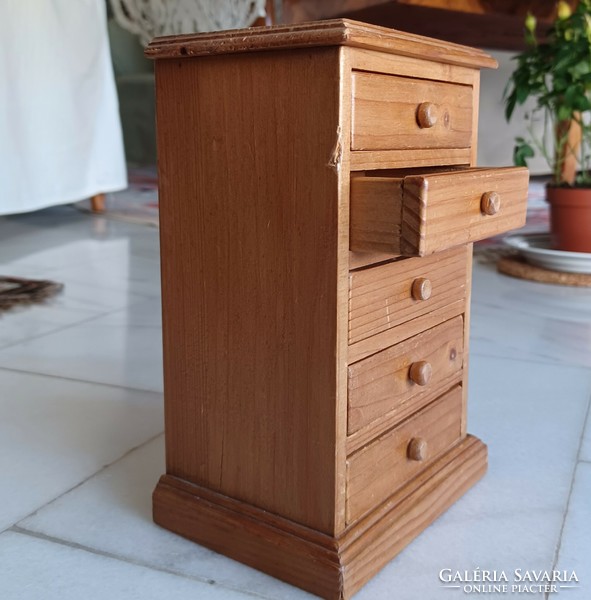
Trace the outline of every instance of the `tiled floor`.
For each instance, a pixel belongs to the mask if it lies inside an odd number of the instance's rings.
[[[311,596],[155,527],[150,518],[150,495],[163,467],[161,344],[157,231],[148,227],[92,217],[65,206],[29,215],[0,219],[0,273],[51,278],[65,283],[65,293],[50,305],[2,315],[0,321],[0,596],[2,600],[236,599],[241,598],[297,599]],[[471,351],[470,430],[489,443],[490,467],[488,476],[394,560],[356,596],[360,600],[450,600],[466,596],[461,589],[445,589],[438,577],[441,569],[468,570],[575,570],[580,582],[574,589],[560,589],[556,596],[574,600],[591,599],[591,425],[588,416],[591,393],[591,290],[553,287],[522,282],[497,275],[491,267],[475,264]],[[489,597],[540,597],[544,595],[508,593]]]

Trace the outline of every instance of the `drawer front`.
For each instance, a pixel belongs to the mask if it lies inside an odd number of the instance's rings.
[[[406,482],[418,474],[433,461],[461,439],[462,390],[461,386],[457,386],[449,392],[400,425],[349,457],[347,461],[347,492],[346,517],[348,525],[384,501]]]
[[[356,177],[351,180],[350,221],[350,249],[359,252],[385,252],[392,256],[423,256],[458,245],[476,241],[522,226],[525,222],[529,172],[522,168],[479,169],[475,168],[402,177]]]
[[[349,278],[350,287],[349,298],[349,344],[353,345],[373,336],[389,331],[394,335],[397,327],[401,335],[408,334],[398,339],[389,338],[380,350],[446,320],[438,315],[448,314],[449,306],[457,303],[461,305],[456,315],[463,312],[463,302],[466,296],[466,287],[468,247],[459,247],[434,256],[423,258],[409,258],[363,270],[351,272]],[[430,324],[410,333],[398,326],[423,316],[428,317]]]
[[[478,241],[525,225],[529,175],[528,169],[515,167],[495,169],[474,169],[405,177],[403,185],[403,219],[401,248],[402,254],[422,256],[434,253],[455,245]]]
[[[380,418],[385,424],[400,421],[427,404],[453,385],[461,380],[463,360],[463,342],[464,328],[462,316],[458,316],[429,330],[352,365],[348,368],[348,433],[352,434]]]
[[[403,149],[468,148],[471,144],[472,131],[473,91],[471,86],[373,73],[353,72],[352,79],[353,93],[351,150],[394,150]]]

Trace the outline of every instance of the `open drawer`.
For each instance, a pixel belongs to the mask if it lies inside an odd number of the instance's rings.
[[[477,241],[524,225],[525,221],[529,174],[526,168],[515,167],[511,168],[470,168],[393,177],[373,176],[359,176],[351,178],[350,249],[357,252],[381,252],[396,256],[424,256],[458,245]]]

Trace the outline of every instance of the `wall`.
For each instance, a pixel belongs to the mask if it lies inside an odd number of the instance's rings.
[[[504,116],[503,93],[514,67],[513,52],[490,51],[500,64],[498,70],[483,70],[481,81],[481,91],[479,129],[479,143],[478,162],[479,166],[507,166],[512,164],[514,142],[515,136],[529,137],[526,128],[524,116],[531,104],[523,108],[517,107],[511,121],[508,125]],[[532,174],[548,174],[550,169],[543,158],[537,156],[527,163]]]

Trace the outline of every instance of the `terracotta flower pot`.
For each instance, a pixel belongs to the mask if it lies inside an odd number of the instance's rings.
[[[566,251],[591,253],[591,188],[564,188],[547,186],[547,200],[550,205],[550,213],[552,244],[554,249]]]

